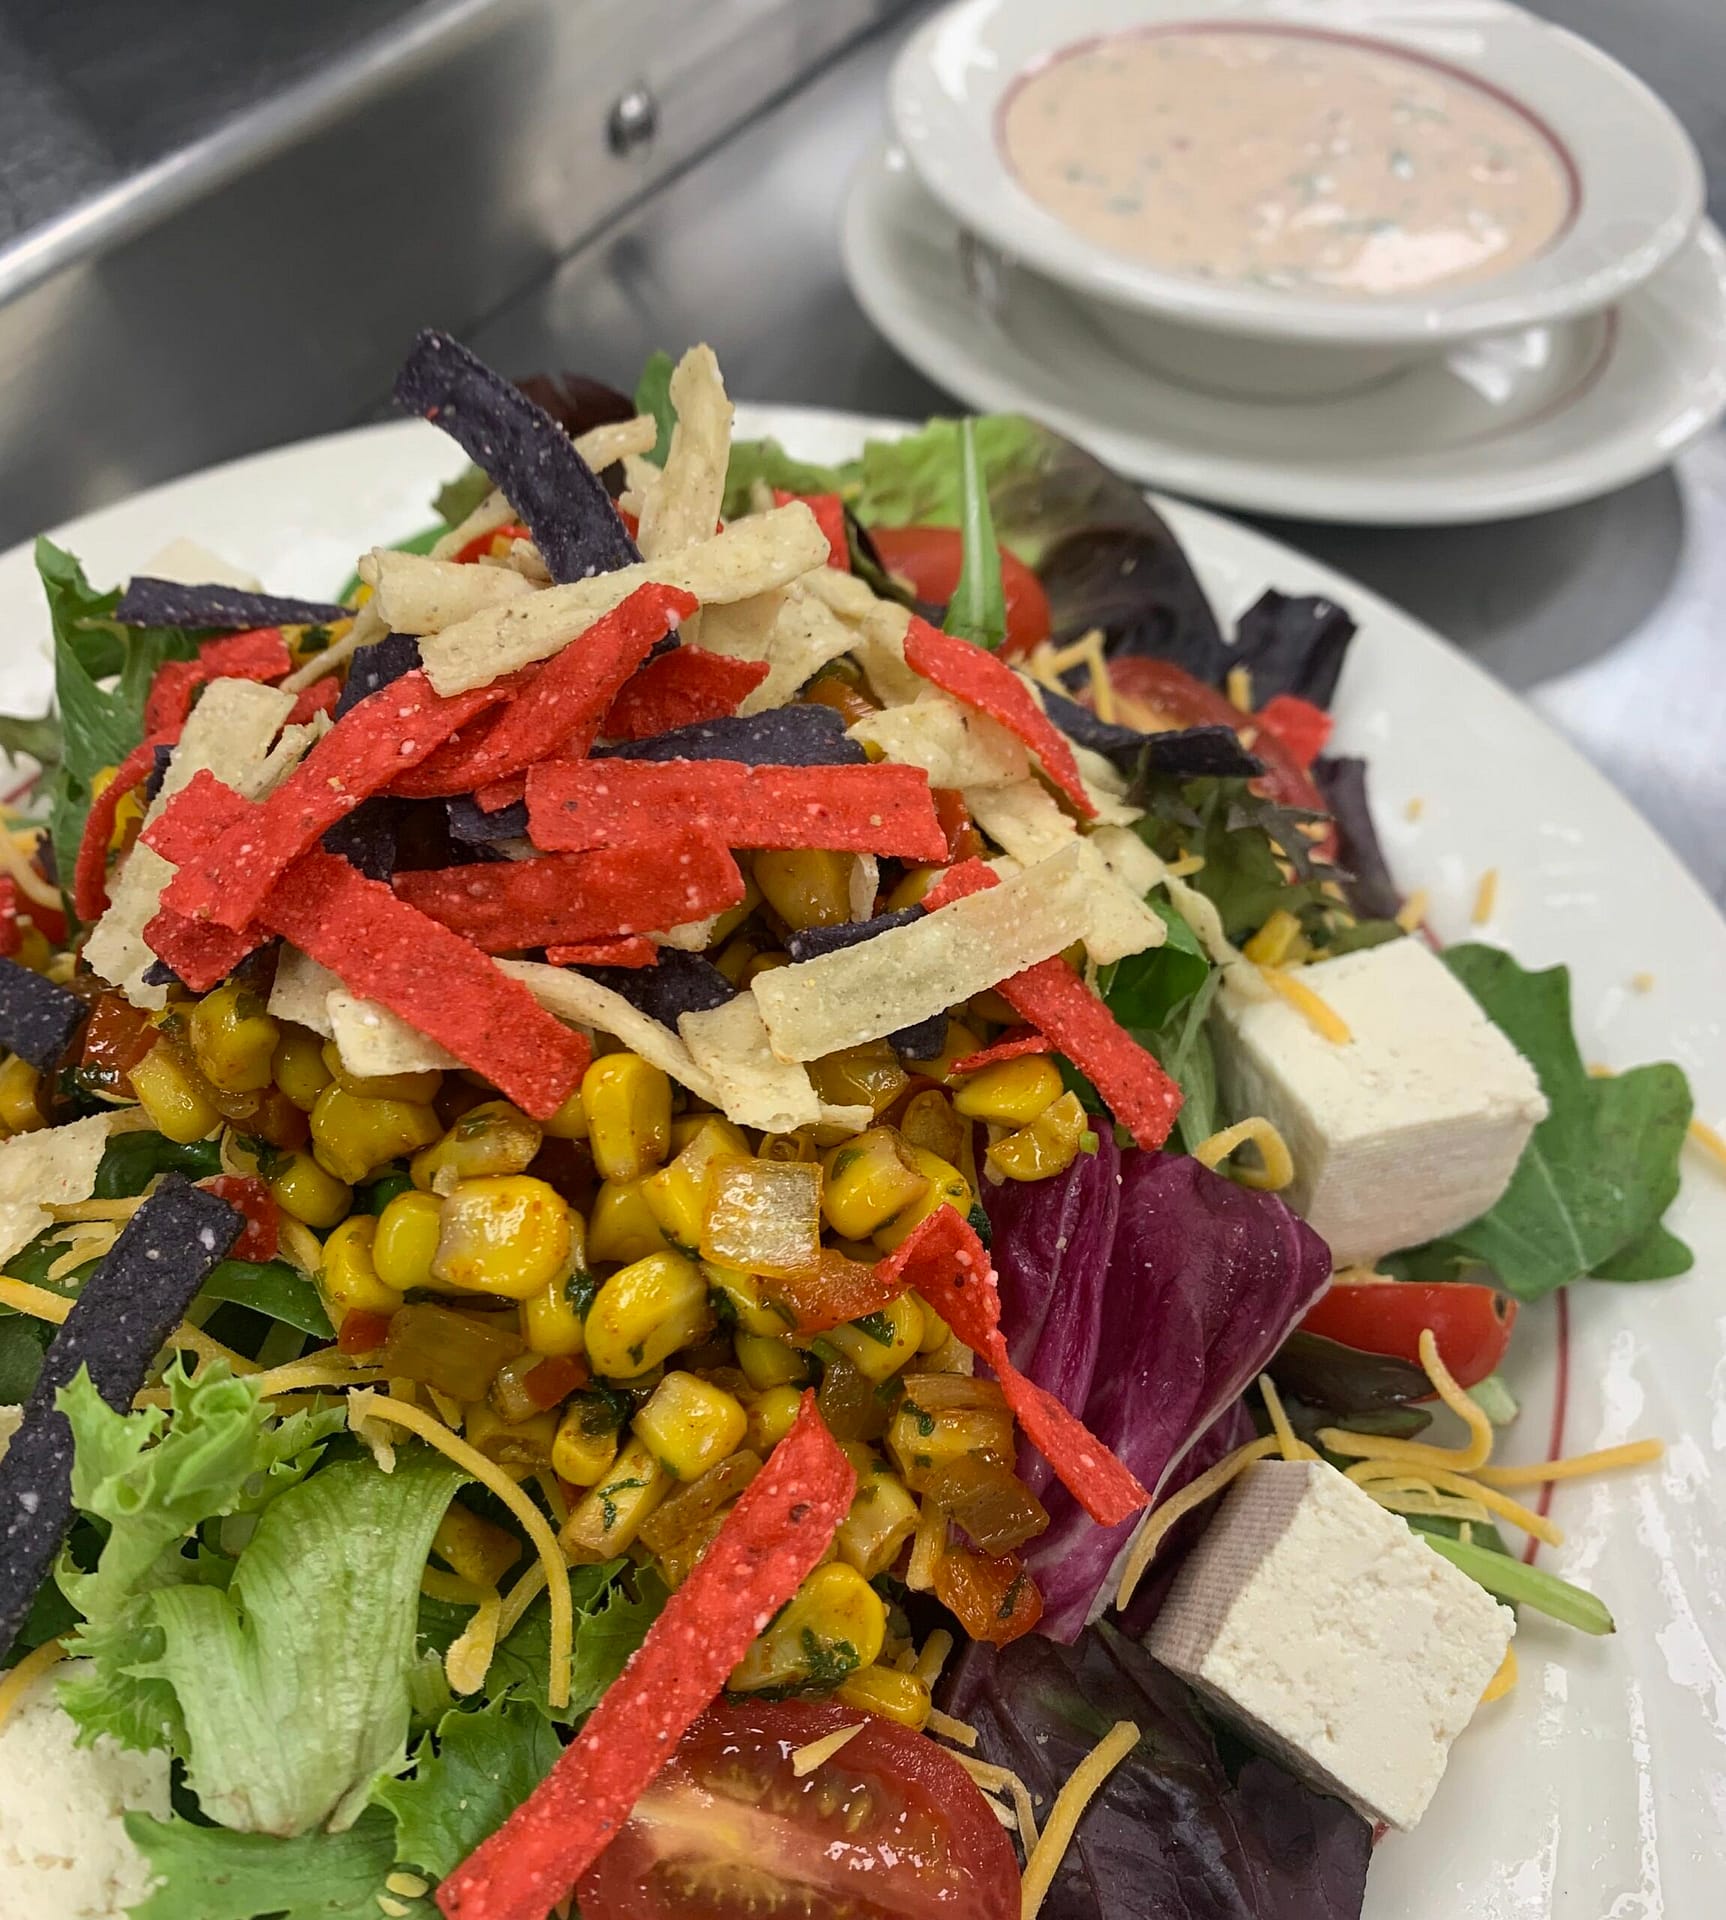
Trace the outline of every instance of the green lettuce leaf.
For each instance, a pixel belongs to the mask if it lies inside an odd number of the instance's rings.
[[[34,1389],[45,1351],[54,1330],[51,1324],[16,1314],[0,1317],[0,1405],[21,1405]]]
[[[958,443],[962,553],[961,571],[944,619],[944,631],[990,650],[999,649],[1006,636],[1006,612],[1001,561],[991,513],[988,488],[978,447],[976,420],[967,417],[959,422]]]
[[[562,1746],[550,1724],[526,1702],[506,1699],[473,1712],[455,1711],[444,1714],[433,1739],[429,1735],[415,1752],[413,1776],[380,1781],[373,1799],[393,1815],[397,1824],[396,1856],[441,1880],[528,1797],[556,1762]]]
[[[319,1339],[334,1339],[334,1331],[314,1285],[304,1275],[283,1260],[257,1263],[229,1259],[217,1264],[202,1288],[199,1298],[241,1305]]]
[[[1184,852],[1202,856],[1204,864],[1189,883],[1216,906],[1230,939],[1247,939],[1278,909],[1291,912],[1317,944],[1328,944],[1327,928],[1337,909],[1325,892],[1323,873],[1312,866],[1309,843],[1298,829],[1315,817],[1285,808],[1249,790],[1246,780],[1209,778],[1181,782],[1153,775],[1140,781],[1131,797],[1148,810],[1135,829],[1160,856],[1172,862]]]
[[[1118,1021],[1132,1029],[1159,1029],[1203,987],[1212,969],[1199,939],[1162,892],[1153,889],[1145,900],[1164,922],[1168,934],[1164,943],[1099,969],[1098,992]]]
[[[1480,944],[1448,948],[1445,963],[1534,1068],[1549,1103],[1549,1116],[1537,1127],[1502,1199],[1481,1219],[1412,1256],[1417,1270],[1434,1262],[1485,1263],[1518,1298],[1532,1300],[1581,1277],[1637,1281],[1670,1277],[1690,1267],[1691,1251],[1659,1224],[1679,1185],[1679,1160],[1693,1108],[1684,1072],[1670,1063],[1641,1066],[1611,1077],[1590,1077],[1573,1035],[1568,969],[1527,972],[1507,953]]]
[[[145,1902],[130,1909],[131,1920],[317,1920],[382,1920],[377,1898],[395,1864],[395,1829],[387,1813],[373,1808],[343,1833],[313,1833],[286,1839],[195,1825],[181,1818],[163,1822],[135,1812],[126,1816],[127,1831],[162,1882]],[[409,1913],[436,1919],[428,1903],[402,1901]]]
[[[455,478],[440,488],[434,498],[434,509],[445,524],[437,533],[458,527],[481,503],[492,490],[492,482],[480,466],[470,464]]]
[[[643,368],[634,393],[636,413],[652,415],[658,426],[658,439],[646,457],[662,468],[665,462],[676,417],[668,387],[675,367],[671,355],[659,349],[649,357]]]
[[[797,494],[844,493],[850,483],[845,469],[815,465],[794,458],[773,438],[732,442],[721,515],[728,519],[741,516],[753,510],[757,484]]]
[[[851,505],[865,525],[963,525],[964,512],[963,464],[959,421],[937,418],[915,433],[897,440],[868,442],[859,461],[846,470]],[[1016,414],[978,415],[974,423],[976,458],[998,510],[1003,492],[1034,473],[1043,459],[1049,437],[1042,428]],[[1006,543],[1018,550],[1018,541],[1004,532]]]
[[[652,1569],[641,1569],[634,1574],[635,1594],[631,1595],[621,1583],[611,1586],[598,1606],[580,1617],[573,1653],[569,1714],[580,1717],[593,1709],[642,1642],[669,1597],[669,1590]]]
[[[497,1648],[488,1677],[488,1689],[495,1698],[506,1693],[528,1704],[547,1719],[569,1725],[589,1711],[638,1644],[663,1603],[664,1591],[652,1576],[638,1573],[632,1577],[647,1597],[638,1601],[620,1584],[627,1562],[617,1560],[571,1570],[572,1599],[576,1612],[570,1702],[565,1708],[551,1709],[547,1699],[550,1647],[548,1606],[543,1594],[532,1604],[514,1630]],[[465,1625],[465,1612],[457,1620]]]
[[[150,1129],[117,1135],[107,1140],[97,1172],[94,1197],[106,1200],[141,1195],[152,1180],[162,1173],[177,1172],[194,1181],[212,1177],[222,1172],[219,1141],[209,1139],[181,1145]]]

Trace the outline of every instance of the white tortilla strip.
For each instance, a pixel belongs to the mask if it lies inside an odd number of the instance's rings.
[[[435,690],[446,695],[484,685],[506,673],[560,651],[638,587],[651,580],[682,588],[704,604],[728,604],[776,589],[824,562],[829,554],[826,539],[808,506],[799,501],[741,521],[699,544],[661,558],[532,593],[509,605],[487,609],[429,638],[421,650],[426,672]]]
[[[820,1109],[819,1124],[826,1129],[837,1129],[845,1133],[856,1133],[866,1130],[875,1123],[876,1114],[870,1105],[831,1105],[823,1102]]]
[[[1095,828],[1088,839],[1114,875],[1140,898],[1165,881],[1167,871],[1165,863],[1136,832],[1118,825]]]
[[[944,695],[927,690],[922,698],[869,715],[848,729],[848,737],[866,746],[875,746],[893,762],[924,768],[933,786],[965,788],[1007,787],[1030,779],[1032,767],[1025,748],[1009,731],[985,715],[969,710]]]
[[[1106,965],[1165,943],[1168,934],[1165,922],[1145,901],[1143,893],[1122,882],[1090,838],[1079,841],[1080,855],[1089,878],[1089,913],[1083,942],[1092,963]]]
[[[442,534],[430,550],[429,557],[435,560],[451,560],[466,547],[483,535],[494,532],[519,518],[501,490],[493,488],[462,521]]]
[[[273,1018],[307,1027],[327,1039],[333,1036],[334,1028],[328,1004],[331,994],[342,991],[341,981],[335,974],[298,949],[284,944],[279,953],[275,979],[266,1009]]]
[[[10,1260],[52,1221],[48,1206],[72,1204],[91,1198],[106,1144],[121,1116],[118,1112],[98,1114],[57,1127],[18,1135],[0,1145],[0,1265]]]
[[[663,472],[643,502],[636,544],[648,562],[691,548],[712,537],[723,500],[732,431],[733,412],[715,356],[707,345],[696,345],[687,351],[670,376],[669,397],[676,415]]]
[[[848,905],[851,922],[863,922],[873,917],[877,898],[880,891],[880,872],[878,859],[872,854],[853,855],[848,881]]]
[[[624,421],[603,423],[576,437],[574,447],[586,464],[597,472],[630,456],[645,456],[654,448],[658,437],[658,422],[651,414],[638,414]]]
[[[757,975],[751,987],[775,1052],[782,1059],[804,1061],[879,1038],[938,1013],[1081,940],[1088,924],[1091,877],[1076,845],[991,889],[956,901],[907,926],[888,930],[861,944]]]
[[[349,661],[358,649],[383,638],[387,630],[374,601],[369,601],[358,610],[348,631],[322,652],[313,656],[279,683],[282,690],[296,694],[328,675]]]
[[[1029,866],[1059,851],[1078,836],[1077,826],[1039,781],[1033,778],[1007,787],[966,788],[961,795],[977,826],[1004,851]]]
[[[461,1061],[390,1010],[352,994],[338,985],[327,995],[326,1008],[332,1036],[345,1069],[356,1078],[459,1068]]]
[[[189,716],[169,762],[159,795],[147,811],[146,824],[155,822],[171,799],[203,769],[250,797],[272,741],[295,703],[293,694],[244,680],[222,678],[209,683]],[[142,977],[156,957],[144,942],[143,930],[158,911],[161,892],[176,869],[151,847],[135,845],[113,879],[111,903],[87,940],[83,956],[93,970],[139,1008],[157,1009],[166,1004],[166,987],[146,985]]]
[[[250,592],[262,592],[262,582],[259,577],[188,538],[182,537],[170,542],[136,570],[141,575],[188,585],[215,584]]]
[[[909,617],[906,610],[877,596],[867,582],[847,570],[829,565],[812,572],[803,583],[808,591],[820,598],[834,613],[854,627],[860,626],[873,616],[891,620],[892,614],[898,615],[898,631],[902,634]],[[878,610],[892,610],[890,614]]]
[[[1126,802],[1127,781],[1116,766],[1103,756],[1074,742],[1069,741],[1084,789],[1096,810],[1096,824],[1127,827],[1143,817],[1143,810]]]
[[[701,920],[682,924],[668,929],[650,932],[647,936],[658,945],[687,952],[702,953],[712,944],[719,915],[713,915]],[[537,856],[539,850],[529,846],[530,855]]]
[[[775,592],[704,612],[696,639],[701,646],[729,657],[769,663],[769,676],[746,696],[737,711],[746,716],[783,705],[827,663],[853,650],[857,635],[799,580]]]
[[[281,785],[334,723],[328,714],[319,712],[306,722],[285,727],[274,745],[255,769],[248,770],[240,789],[250,799],[262,799]]]
[[[373,601],[387,631],[424,636],[455,626],[486,610],[498,608],[533,594],[538,589],[515,568],[466,564],[379,548],[361,558],[359,565],[360,578],[374,589]]]
[[[804,1067],[779,1060],[769,1044],[757,1003],[749,993],[742,993],[720,1007],[681,1016],[678,1029],[698,1069],[707,1074],[718,1089],[718,1104],[733,1124],[786,1133],[821,1120],[821,1103]]]
[[[909,610],[896,603],[877,599],[858,625],[853,655],[864,671],[876,698],[889,707],[909,704],[930,696],[931,686],[904,662],[904,640],[911,616]]]
[[[580,973],[535,962],[498,960],[499,969],[524,983],[543,1008],[561,1020],[608,1033],[715,1107],[722,1104],[715,1080],[696,1063],[680,1035],[641,1012],[620,995]]]

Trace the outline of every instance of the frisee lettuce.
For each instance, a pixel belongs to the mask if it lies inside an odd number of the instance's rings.
[[[440,1879],[508,1818],[549,1772],[562,1747],[550,1723],[526,1701],[507,1699],[488,1703],[478,1711],[450,1711],[443,1716],[434,1735],[425,1737],[414,1755],[413,1776],[381,1781],[374,1792],[374,1801],[389,1811],[397,1822],[396,1858]]]
[[[287,1839],[202,1826],[178,1818],[163,1822],[137,1812],[126,1816],[126,1831],[148,1860],[160,1883],[146,1901],[130,1910],[131,1920],[257,1920],[258,1916],[279,1916],[279,1920],[380,1920],[378,1897],[395,1863],[395,1827],[386,1812],[372,1808],[343,1833],[311,1833]],[[417,1901],[399,1903],[409,1914],[436,1919],[430,1904]]]

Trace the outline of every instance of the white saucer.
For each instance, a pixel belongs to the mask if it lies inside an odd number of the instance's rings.
[[[1326,401],[1257,401],[1199,392],[1132,362],[1099,329],[1079,296],[989,254],[965,270],[961,229],[918,183],[900,150],[883,143],[865,159],[849,189],[841,228],[844,264],[853,291],[873,323],[921,370],[975,408],[1032,412],[1135,479],[1240,509],[1360,524],[1442,524],[1515,517],[1591,498],[1655,471],[1726,411],[1726,243],[1711,225],[1657,276],[1610,313],[1470,344],[1363,391]]]

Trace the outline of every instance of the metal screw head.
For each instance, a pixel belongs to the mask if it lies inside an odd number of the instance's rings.
[[[636,84],[620,95],[610,109],[607,124],[607,143],[614,154],[624,156],[647,146],[653,139],[657,130],[658,108],[654,95],[645,84]]]

